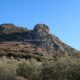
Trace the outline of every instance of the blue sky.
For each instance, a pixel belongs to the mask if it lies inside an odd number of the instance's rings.
[[[14,23],[14,24],[22,26],[27,27],[30,29],[32,29],[33,28],[35,24],[39,23],[43,23],[48,25],[50,28],[51,33],[56,35],[57,36],[64,42],[70,45],[75,48],[80,50],[80,0],[0,0],[0,24],[5,23]]]

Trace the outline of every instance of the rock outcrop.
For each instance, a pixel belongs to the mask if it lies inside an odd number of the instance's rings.
[[[6,45],[5,42],[16,42],[14,43],[16,46],[15,45],[16,49],[14,47],[13,49],[13,51],[11,47],[12,47],[14,46],[9,45],[8,47],[10,51],[9,52],[5,50],[7,49],[4,47],[0,47],[0,49],[3,49],[5,54],[7,55],[8,53],[9,55],[12,54],[13,56],[14,52],[17,56],[18,57],[19,55],[18,53],[18,56],[17,53],[24,52],[27,56],[29,51],[29,53],[32,53],[27,57],[29,57],[34,54],[34,58],[35,57],[36,57],[35,55],[41,55],[39,56],[43,55],[45,58],[47,55],[47,59],[50,55],[50,58],[56,56],[58,56],[59,57],[68,55],[75,51],[75,49],[67,45],[59,40],[59,38],[54,35],[50,34],[50,31],[48,26],[44,24],[38,24],[32,29],[34,30],[30,30],[20,27],[16,26],[13,24],[1,24],[0,27],[0,42],[2,43],[3,41],[3,45],[7,46]],[[24,55],[22,54],[20,54],[20,55]],[[13,43],[8,43],[11,44]],[[18,45],[16,45],[17,43]],[[1,44],[0,45],[1,46]]]

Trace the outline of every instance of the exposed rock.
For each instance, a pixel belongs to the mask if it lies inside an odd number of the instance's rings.
[[[27,80],[29,79],[25,79],[24,77],[19,76],[15,76],[15,80]]]
[[[2,44],[0,44],[1,47],[0,48],[1,49],[5,50],[4,53],[6,52],[8,56],[11,55],[11,57],[14,53],[15,54],[14,56],[19,57],[17,56],[21,57],[32,58],[37,58],[39,61],[41,57],[42,58],[43,58],[47,56],[48,55],[47,59],[48,58],[49,58],[50,55],[50,58],[56,55],[56,56],[60,56],[59,57],[67,54],[67,55],[72,53],[72,51],[73,53],[75,49],[67,45],[59,40],[59,38],[54,35],[50,34],[49,27],[47,25],[43,24],[38,24],[32,29],[34,30],[28,30],[24,28],[15,26],[14,24],[1,24],[0,27],[0,42],[6,42],[6,41],[11,42],[11,43],[8,44],[7,45],[4,43]],[[15,44],[19,44],[19,45],[15,45],[15,47],[11,45],[10,44],[13,42],[12,41],[17,43]],[[8,48],[6,50],[5,47],[5,46]],[[20,53],[22,54],[18,54],[18,52]],[[21,42],[23,43],[18,43]],[[23,52],[24,54],[21,53]],[[27,54],[30,53],[32,54]],[[8,45],[10,46],[8,47]],[[12,50],[11,48],[12,46]]]
[[[28,30],[24,28],[19,26],[15,26],[14,24],[8,24],[4,23],[6,24],[1,24],[0,27],[0,34],[8,34],[20,32],[24,32]]]
[[[49,27],[47,25],[43,24],[37,24],[34,28],[33,30],[36,31],[40,31],[41,29],[41,31],[49,33]]]

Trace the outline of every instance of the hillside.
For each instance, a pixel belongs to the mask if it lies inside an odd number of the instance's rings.
[[[13,56],[15,58],[22,58],[29,59],[34,58],[38,60],[39,61],[43,60],[44,59],[53,59],[55,57],[59,57],[59,58],[61,57],[72,56],[72,53],[77,50],[75,50],[75,49],[62,42],[59,38],[54,35],[51,34],[48,26],[44,24],[38,24],[34,26],[33,30],[29,30],[26,28],[20,27],[13,24],[0,24],[0,55],[2,56],[6,55],[5,56],[9,57]]]

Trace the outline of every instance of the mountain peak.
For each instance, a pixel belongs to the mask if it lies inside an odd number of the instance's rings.
[[[44,32],[49,33],[49,27],[47,25],[43,24],[39,24],[35,25],[35,26],[33,30],[37,32]]]

